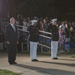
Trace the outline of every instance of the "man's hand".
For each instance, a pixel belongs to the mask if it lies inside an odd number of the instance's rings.
[[[5,42],[8,44],[10,44],[10,42],[8,41]]]
[[[17,43],[18,44],[19,44],[18,40]]]

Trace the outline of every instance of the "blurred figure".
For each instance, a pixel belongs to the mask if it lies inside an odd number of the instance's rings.
[[[64,41],[65,43],[64,38],[64,32],[62,28],[62,26],[60,26],[59,29],[59,45],[60,51],[59,49],[60,53],[64,53]]]
[[[43,30],[47,32],[48,31],[47,28],[48,30],[48,25],[46,19],[44,19],[43,22]]]
[[[43,21],[43,31],[47,32],[48,30],[48,24],[45,18]],[[43,36],[43,42],[45,46],[47,43],[47,38],[44,38]],[[48,35],[44,33],[44,36],[46,36]]]
[[[70,30],[70,42],[73,42],[74,43],[75,39],[74,41],[75,37],[75,34],[74,29],[71,25]]]
[[[64,41],[65,39],[65,22],[63,21],[60,26],[62,27],[62,29],[64,32],[63,37],[64,35]]]
[[[65,26],[65,50],[69,51],[70,47],[70,29],[69,24],[66,23]]]
[[[3,50],[3,44],[5,40],[5,36],[3,32],[1,30],[0,32],[0,50]]]
[[[69,25],[67,24],[65,24],[65,42],[70,42],[70,34]]]
[[[23,26],[22,31],[27,31],[27,22],[25,18],[23,21]]]
[[[43,31],[43,23],[44,22],[40,21],[39,26],[40,24],[39,29]]]
[[[44,22],[40,21],[39,26],[39,30],[43,31],[43,23]],[[39,36],[39,42],[42,43],[43,43],[43,37]],[[42,33],[40,32],[40,34],[44,34]]]

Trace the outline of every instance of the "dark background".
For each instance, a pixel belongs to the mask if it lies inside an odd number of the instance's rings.
[[[14,16],[18,15],[16,14],[21,14],[25,17],[31,16],[30,17],[32,16],[45,17],[49,16],[47,17],[52,17],[53,18],[54,17],[66,19],[75,19],[75,0],[0,0],[0,17],[4,17],[11,16],[9,17]]]

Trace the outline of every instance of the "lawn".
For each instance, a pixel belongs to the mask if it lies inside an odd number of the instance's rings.
[[[5,70],[1,70],[0,68],[0,75],[22,75],[20,74],[9,71]]]
[[[72,58],[75,58],[75,56],[72,56]]]

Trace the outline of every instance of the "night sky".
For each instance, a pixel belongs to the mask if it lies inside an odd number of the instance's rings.
[[[0,0],[0,16],[3,16],[1,17],[5,16],[4,17],[7,16],[8,12],[10,16],[11,16],[15,15],[19,13],[25,16],[27,15],[28,17],[28,15],[31,16],[36,16],[34,15],[41,16],[49,16],[53,15],[56,16],[54,15],[58,16],[62,16],[70,13],[75,12],[75,0]]]

